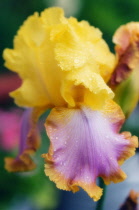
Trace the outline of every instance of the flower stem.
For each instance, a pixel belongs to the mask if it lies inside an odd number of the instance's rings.
[[[97,203],[96,210],[103,210],[103,206],[106,193],[106,186],[101,178],[99,178],[99,185],[102,189],[103,187],[103,194],[101,198]]]

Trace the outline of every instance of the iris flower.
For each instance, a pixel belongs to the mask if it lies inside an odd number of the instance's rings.
[[[18,73],[22,81],[22,86],[10,94],[15,100],[16,104],[22,107],[28,107],[32,108],[31,127],[34,126],[39,116],[49,108],[52,108],[45,124],[46,131],[50,140],[50,147],[48,153],[42,155],[45,160],[45,173],[50,179],[56,183],[57,187],[61,189],[75,192],[82,188],[96,201],[102,196],[102,189],[96,183],[97,177],[102,177],[106,185],[112,181],[115,183],[122,181],[126,178],[126,174],[121,170],[120,166],[124,161],[135,153],[135,147],[137,147],[137,138],[128,132],[118,133],[124,121],[124,115],[120,107],[113,101],[114,93],[107,85],[115,66],[116,61],[115,57],[110,51],[106,43],[102,38],[102,34],[99,29],[89,25],[86,21],[78,22],[74,17],[65,18],[62,8],[50,8],[43,11],[40,16],[36,13],[28,18],[21,27],[14,39],[14,49],[5,49],[4,54],[5,66],[11,70]],[[13,163],[7,159],[7,168],[9,171],[18,170]],[[33,137],[31,142],[33,146]],[[30,167],[25,167],[23,170]]]

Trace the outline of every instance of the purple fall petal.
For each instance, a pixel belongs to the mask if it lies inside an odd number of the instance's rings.
[[[27,147],[27,143],[26,139],[27,141],[27,136],[29,132],[30,128],[30,117],[32,110],[33,109],[26,109],[24,112],[23,117],[22,115],[21,125],[20,138],[19,151],[19,155],[23,153],[23,152]]]
[[[48,154],[43,155],[47,162],[45,171],[48,176],[55,182],[59,188],[69,190],[77,191],[77,187],[74,189],[76,185],[81,187],[87,191],[90,196],[94,198],[94,200],[98,200],[102,193],[102,191],[97,187],[95,183],[98,176],[102,177],[107,184],[110,180],[116,182],[123,180],[127,176],[121,170],[119,166],[118,161],[129,156],[128,151],[133,144],[123,135],[116,133],[115,124],[112,123],[110,118],[105,114],[99,111],[94,111],[86,107],[82,107],[77,109],[71,109],[61,108],[53,109],[48,118],[46,124],[46,129],[51,141],[51,146]],[[96,193],[93,191],[97,188]],[[133,151],[135,146],[134,145],[132,149]]]
[[[32,113],[33,111],[32,109],[28,109],[24,111],[21,124],[20,135],[19,151],[18,155],[15,159],[13,158],[5,158],[5,167],[8,171],[12,172],[19,171],[26,171],[34,169],[36,166],[36,165],[32,160],[30,156],[30,155],[36,151],[39,146],[40,142],[39,135],[38,137],[38,132],[36,128],[36,123],[35,125]]]

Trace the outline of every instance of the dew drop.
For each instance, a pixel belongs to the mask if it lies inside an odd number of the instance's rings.
[[[89,176],[87,176],[85,177],[86,181],[87,182],[91,181],[90,180]],[[86,184],[87,184],[87,183],[86,182]]]
[[[120,140],[117,138],[113,139],[118,142]]]
[[[79,59],[74,59],[74,63],[77,64],[79,63]]]

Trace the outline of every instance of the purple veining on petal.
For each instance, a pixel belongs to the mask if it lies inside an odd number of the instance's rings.
[[[125,149],[130,143],[124,136],[116,133],[114,127],[107,116],[98,111],[93,111],[89,108],[85,107],[80,108],[82,109],[63,109],[55,111],[48,117],[46,129],[51,140],[52,146],[54,152],[52,158],[55,170],[62,174],[67,179],[77,182],[80,180],[81,182],[90,183],[95,182],[97,177],[102,175],[109,176],[115,173],[119,170],[119,166],[117,161],[120,157]]]
[[[21,121],[20,136],[19,152],[18,156],[23,153],[24,149],[25,150],[27,146],[27,138],[29,131],[31,127],[31,125],[30,121],[32,109],[30,108],[29,108],[25,110],[22,117]]]

